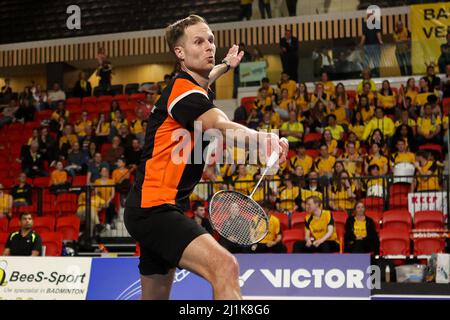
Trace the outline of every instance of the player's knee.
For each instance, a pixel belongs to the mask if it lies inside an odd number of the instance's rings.
[[[216,268],[213,270],[214,274],[214,279],[217,281],[224,280],[222,281],[229,282],[238,279],[239,275],[239,268],[237,260],[233,255],[227,253],[222,256],[218,261]]]

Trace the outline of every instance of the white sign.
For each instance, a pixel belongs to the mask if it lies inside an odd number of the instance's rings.
[[[436,283],[442,283],[446,284],[450,283],[450,279],[449,275],[450,269],[450,255],[448,254],[437,254],[436,273]]]
[[[433,191],[429,192],[409,193],[408,196],[408,209],[411,214],[413,219],[415,212],[432,210],[441,211],[444,213],[445,219],[447,219],[447,192],[437,191]]]
[[[15,299],[26,300],[85,300],[87,293],[91,268],[91,258],[53,257],[0,257],[0,300],[11,300]]]

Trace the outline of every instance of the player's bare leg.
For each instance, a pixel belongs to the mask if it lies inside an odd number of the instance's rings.
[[[142,300],[167,300],[169,299],[175,272],[175,268],[170,270],[166,275],[156,274],[147,276],[141,275],[142,296],[141,297]]]

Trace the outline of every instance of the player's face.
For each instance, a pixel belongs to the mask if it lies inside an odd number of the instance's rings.
[[[216,47],[214,43],[214,36],[208,25],[204,23],[199,23],[186,28],[185,33],[179,46],[175,47],[175,52],[178,58],[182,60],[187,69],[191,70],[200,74],[209,73],[215,65],[215,55]]]

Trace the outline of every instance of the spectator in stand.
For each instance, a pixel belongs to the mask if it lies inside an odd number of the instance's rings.
[[[297,0],[286,0],[286,3],[288,11],[289,16],[296,16],[297,14]]]
[[[310,98],[309,96],[307,87],[305,82],[301,82],[303,83],[299,83],[299,85],[296,91],[296,94],[294,98],[296,105],[298,110],[300,110],[303,116],[308,117],[311,105],[310,107]]]
[[[440,167],[436,161],[430,161],[428,152],[424,150],[419,150],[416,155],[416,162],[414,163],[415,169],[415,174],[416,178],[413,183],[412,189],[418,192],[431,191],[437,191],[441,190],[439,183],[439,178],[442,172],[441,173]]]
[[[288,120],[289,118],[289,113],[288,113],[292,106],[296,107],[295,106],[293,99],[288,96],[288,90],[284,88],[284,89],[281,90],[281,93],[280,98],[274,106],[274,111],[278,113],[283,120]]]
[[[361,95],[359,99],[357,110],[361,113],[361,117],[364,124],[366,126],[373,117],[375,113],[375,108],[374,106],[369,104],[369,100],[367,96],[368,95]],[[362,138],[362,134],[360,138],[361,140]]]
[[[111,130],[110,124],[106,119],[105,113],[99,113],[98,120],[95,129],[96,143],[101,146],[103,144],[108,142],[108,138],[110,134],[110,130]]]
[[[129,130],[128,125],[122,124],[119,128],[118,134],[117,134],[121,140],[121,146],[125,148],[123,149],[126,149],[131,146],[132,146],[132,141],[137,138],[135,134],[129,133]]]
[[[320,101],[321,102],[325,105],[323,106],[327,106],[329,101],[332,98],[324,92],[324,88],[322,83],[321,82],[317,82],[315,86],[315,90],[311,96],[311,104],[313,105]]]
[[[64,169],[64,167],[62,161],[57,161],[56,165],[56,169],[51,173],[50,187],[50,191],[56,193],[60,191],[68,190],[70,184],[68,180],[67,172]]]
[[[310,156],[305,153],[306,149],[304,145],[305,144],[298,144],[296,148],[296,155],[295,155],[289,159],[289,171],[293,174],[296,167],[301,166],[304,171],[304,172],[308,173],[311,169],[313,165],[313,160]]]
[[[91,192],[90,201],[90,218],[91,226],[90,230],[93,231],[93,235],[98,235],[102,231],[104,227],[100,223],[99,216],[99,212],[104,208],[105,202],[98,194],[98,188],[93,188]],[[79,196],[77,202],[78,205],[76,214],[80,219],[80,223],[85,223],[86,219],[86,213],[87,209],[86,200],[86,192],[82,192]]]
[[[379,248],[379,240],[375,225],[378,221],[374,222],[371,218],[365,215],[365,207],[362,202],[358,202],[355,207],[354,215],[349,217],[346,222],[345,227],[344,248],[344,252],[353,253],[369,253],[378,254]]]
[[[1,118],[0,119],[0,129],[4,127],[5,125],[10,124],[16,121],[15,114],[19,107],[16,105],[16,101],[11,99],[7,107],[4,108],[2,112],[3,117]]]
[[[80,150],[80,146],[79,142],[75,142],[71,150],[69,151],[67,159],[68,164],[64,169],[73,177],[79,174],[86,172],[87,162],[88,161],[86,155]]]
[[[323,199],[324,192],[324,188],[319,184],[319,176],[317,172],[313,170],[309,172],[307,179],[307,184],[300,190],[301,204],[301,211],[305,211],[306,209],[306,201],[309,197],[314,196],[316,196],[320,198],[318,199]]]
[[[49,134],[48,129],[47,127],[43,127],[40,129],[40,133],[37,140],[39,144],[39,151],[42,155],[43,156],[43,160],[47,161],[50,167],[55,163],[53,162],[57,159],[56,146],[56,142],[53,137]]]
[[[411,33],[403,25],[403,21],[397,21],[393,36],[396,46],[395,54],[400,70],[402,76],[410,75],[412,74],[411,59],[411,42],[410,44],[411,37]]]
[[[283,72],[287,73],[292,81],[297,82],[298,80],[298,65],[299,55],[298,51],[299,47],[298,39],[292,35],[292,31],[289,29],[285,29],[285,36],[281,38],[280,43],[282,67],[283,67]],[[292,98],[293,94],[289,96]]]
[[[80,118],[76,123],[74,127],[75,133],[79,136],[77,137],[82,137],[86,136],[86,128],[89,127],[87,126],[92,127],[92,121],[88,119],[88,111],[84,110],[83,110]]]
[[[277,193],[277,201],[276,205],[278,211],[284,211],[291,212],[298,209],[301,206],[300,191],[299,187],[293,185],[292,177],[289,173],[284,176],[284,186],[279,189]]]
[[[121,110],[120,106],[117,100],[112,100],[110,104],[110,108],[109,119],[111,121],[115,119],[115,115],[117,110]],[[105,118],[107,118],[106,116],[105,114]]]
[[[32,204],[32,187],[26,182],[27,178],[26,174],[22,172],[22,173],[19,174],[18,181],[19,183],[12,188],[11,193],[11,194],[13,198],[13,206],[16,207],[27,206]]]
[[[252,6],[253,0],[240,0],[241,14],[241,20],[251,20],[252,14]]]
[[[209,234],[213,234],[213,229],[210,223],[208,218],[207,218],[205,206],[199,201],[195,201],[193,205],[192,204],[193,220],[195,221],[205,229]]]
[[[24,87],[24,91],[19,94],[19,105],[22,104],[26,100],[28,100],[31,104],[33,100],[33,95],[29,86],[25,86],[27,87]]]
[[[135,168],[139,165],[141,156],[142,154],[142,148],[140,143],[138,139],[133,139],[132,142],[131,147],[126,148],[124,153],[124,157],[128,165],[129,165]]]
[[[267,89],[266,90],[266,96],[272,98],[275,93],[273,88],[272,87],[268,78],[266,77],[265,77],[261,79],[261,88]]]
[[[128,128],[128,121],[125,117],[123,112],[120,110],[116,110],[114,113],[114,118],[111,118],[111,130],[110,135],[111,133],[110,140],[111,140],[114,135],[117,135],[117,132],[123,124],[125,126]]]
[[[52,114],[50,120],[50,127],[51,131],[56,132],[69,121],[69,116],[70,114],[68,110],[66,110],[64,102],[63,103],[62,101],[57,104],[57,108],[56,109]]]
[[[294,253],[331,253],[339,251],[339,244],[337,236],[333,217],[330,211],[321,209],[321,198],[314,196],[307,198],[306,204],[308,214],[305,219],[305,241],[298,241],[294,243]]]
[[[415,137],[412,128],[407,125],[403,124],[398,127],[397,128],[392,140],[390,149],[393,150],[396,145],[398,140],[402,140],[406,143],[406,148],[414,153],[417,149],[417,145]]]
[[[450,63],[450,32],[447,32],[446,39],[446,43],[442,44],[440,48],[441,50],[441,55],[440,55],[438,60],[439,72],[441,73],[445,73],[446,66]]]
[[[388,166],[388,158],[381,154],[381,145],[377,143],[373,143],[371,146],[370,150],[371,152],[366,156],[365,161],[365,171],[366,175],[370,174],[369,170],[370,166],[377,165],[380,171],[381,176],[382,175],[386,175],[388,172],[389,167]]]
[[[94,185],[97,189],[97,193],[105,202],[104,207],[106,210],[106,230],[115,229],[114,219],[116,215],[115,206],[113,200],[115,196],[115,190],[114,188],[115,184],[114,180],[110,179],[109,174],[109,169],[106,167],[102,167],[100,173],[100,177],[94,181]]]
[[[366,82],[369,82],[370,84],[370,91],[372,92],[376,92],[376,85],[372,78],[371,79],[370,69],[367,69],[367,68],[361,71],[363,72],[361,73],[362,77],[362,81],[358,84],[357,89],[356,91],[358,95],[361,95],[363,91],[363,87]]]
[[[253,184],[253,177],[247,171],[247,167],[243,164],[239,164],[237,167],[237,174],[233,179],[234,190],[242,193],[246,195],[248,195],[252,192]]]
[[[57,108],[59,102],[63,102],[66,100],[66,96],[65,92],[61,89],[59,83],[55,82],[53,85],[53,90],[48,92],[47,100],[51,109],[56,109],[56,106]]]
[[[38,112],[44,109],[49,109],[47,92],[44,90],[42,90],[40,85],[37,85],[37,86],[31,89],[33,97],[33,104]]]
[[[73,128],[71,124],[66,124],[63,129],[61,137],[59,139],[59,154],[65,157],[67,156],[68,150],[70,150],[77,141],[78,143],[78,136],[73,132]]]
[[[415,136],[417,132],[417,125],[416,121],[409,116],[409,111],[406,109],[402,109],[400,113],[400,117],[394,124],[396,128],[397,128],[402,125],[406,125],[406,126],[410,127],[413,133],[413,136]]]
[[[430,88],[430,90],[435,91],[436,89],[436,91],[440,89],[440,83],[441,79],[435,73],[435,68],[434,64],[431,64],[427,66],[427,77]]]
[[[349,106],[349,98],[346,92],[345,86],[341,83],[338,83],[336,86],[334,91],[332,95],[333,97],[332,101],[336,106],[334,111],[330,110],[327,112],[330,114],[332,113],[336,115],[337,123],[341,125],[349,125],[348,119],[352,118],[352,111]]]
[[[361,176],[362,174],[362,169],[363,159],[358,152],[356,147],[355,142],[349,141],[346,144],[346,152],[342,154],[339,158],[339,160],[343,162],[345,169],[349,174],[351,176]]]
[[[369,27],[369,20],[373,13],[368,13],[367,17],[365,22],[363,22],[362,33],[362,37],[360,42],[360,46],[363,47],[365,56],[365,68],[369,68],[373,63],[373,68],[372,72],[375,77],[379,77],[380,73],[381,47],[383,44],[383,42],[381,34],[381,30],[373,26]]]
[[[90,185],[96,180],[100,178],[100,172],[102,168],[107,168],[109,171],[109,164],[105,161],[102,160],[102,156],[99,152],[95,153],[94,158],[90,160],[88,164],[87,175],[87,180],[86,184]]]
[[[344,147],[343,146],[343,142],[345,130],[344,129],[341,125],[337,124],[337,120],[336,115],[332,114],[329,114],[327,118],[328,126],[326,127],[324,132],[327,130],[329,130],[333,139],[337,141],[340,148]]]
[[[354,133],[356,136],[358,140],[362,140],[365,128],[365,125],[361,111],[357,110],[357,111],[353,113],[351,124],[349,127],[350,133]]]
[[[135,111],[136,115],[140,109],[141,113],[142,111],[142,118],[146,120],[149,116],[155,105],[157,92],[152,86],[148,92],[147,92],[145,96],[145,100],[140,102],[138,106]]]
[[[406,84],[406,88],[402,85],[399,92],[399,103],[403,105],[403,108],[406,108],[405,104],[406,104],[405,100],[408,98],[412,99],[411,100],[411,105],[415,107],[417,103],[416,102],[416,98],[418,94],[418,88],[416,87],[415,80],[414,78],[409,78]],[[410,110],[410,114],[412,115],[414,110]]]
[[[1,87],[0,92],[0,103],[5,103],[5,104],[9,103],[12,98],[12,92],[13,94],[12,88],[10,85],[10,78],[9,80],[8,78],[4,80],[4,86]]]
[[[333,156],[329,154],[329,148],[326,144],[322,144],[320,147],[320,153],[319,157],[315,160],[314,165],[315,171],[316,169],[318,173],[321,178],[324,177],[326,178],[331,177],[333,171],[333,167],[336,160],[337,159]]]
[[[374,130],[378,129],[382,132],[383,136],[389,138],[393,136],[395,129],[394,123],[391,118],[384,115],[384,111],[382,107],[377,107],[375,111],[375,117],[370,120],[365,129],[362,139],[365,140],[374,132]]]
[[[377,101],[378,107],[382,107],[383,108],[386,115],[395,115],[396,108],[395,108],[397,104],[397,97],[395,93],[392,89],[388,80],[384,80],[382,83],[382,87],[378,93],[377,96]]]
[[[329,80],[329,76],[327,72],[322,72],[320,82],[322,83],[324,90],[324,91],[327,95],[331,97],[332,96],[335,94],[335,86],[333,82]]]
[[[371,91],[370,88],[370,83],[366,81],[366,82],[363,83],[362,92],[361,94],[356,96],[356,102],[359,102],[360,98],[365,95],[367,97],[369,105],[374,106],[376,106],[377,102],[377,91]]]
[[[110,90],[112,77],[112,65],[110,61],[106,60],[103,61],[103,62],[98,68],[96,72],[97,77],[99,77],[99,88],[103,94],[108,94]]]
[[[28,177],[33,178],[39,176],[48,176],[48,173],[44,169],[43,162],[43,158],[39,151],[39,145],[37,141],[32,142],[30,146],[23,146],[20,159],[22,170]]]
[[[14,115],[16,121],[23,123],[26,122],[32,122],[34,119],[34,115],[36,110],[32,103],[27,99],[24,99],[20,105],[19,103],[19,107],[16,111]]]
[[[262,19],[266,19],[266,14],[269,19],[272,18],[272,14],[271,9],[270,0],[258,0],[259,9],[261,16]]]
[[[264,130],[268,132],[272,132],[277,130],[280,127],[281,121],[280,117],[278,113],[274,112],[272,108],[267,108],[265,112],[264,113],[262,121],[257,129],[261,131]]]
[[[92,94],[92,89],[91,85],[86,76],[86,72],[80,72],[79,75],[79,79],[76,83],[73,90],[73,96],[81,98],[85,97],[93,95]]]
[[[419,146],[428,143],[442,144],[442,137],[440,136],[441,128],[441,118],[434,115],[432,111],[432,107],[430,103],[426,103],[424,106],[423,116],[417,119],[417,125],[418,129],[416,139],[417,137],[417,143]]]
[[[302,124],[297,120],[297,112],[293,110],[292,109],[289,113],[289,121],[284,122],[282,125],[280,129],[281,131],[281,135],[287,138],[289,143],[289,148],[295,148],[297,144],[301,142],[303,137],[304,132],[304,128]]]
[[[443,94],[443,96],[442,94],[443,99],[448,98],[450,97],[450,63],[446,65],[445,70],[445,74],[441,80],[441,90]]]
[[[398,140],[396,146],[397,150],[398,151],[391,154],[390,164],[392,169],[393,170],[397,164],[402,163],[407,163],[414,164],[416,160],[415,156],[416,155],[412,153],[407,151],[406,144],[404,140]]]
[[[330,208],[334,211],[346,211],[350,216],[354,208],[354,204],[356,197],[356,191],[355,184],[352,183],[349,178],[349,174],[344,170],[337,175],[337,179],[332,183],[331,188]]]
[[[415,100],[415,104],[417,108],[416,111],[418,110],[425,105],[428,101],[428,97],[433,94],[437,96],[438,94],[436,90],[435,92],[431,86],[431,85],[428,77],[422,77],[419,81],[419,91],[417,95]]]
[[[3,256],[40,256],[42,253],[42,240],[40,236],[33,230],[33,219],[31,214],[27,212],[22,212],[20,215],[20,230],[12,232],[9,236],[3,252]]]
[[[115,191],[119,193],[121,206],[123,207],[127,196],[131,186],[130,181],[130,174],[136,169],[134,168],[128,169],[126,166],[126,159],[122,157],[117,160],[116,166],[117,168],[113,170],[112,175],[112,179],[115,184]]]
[[[326,145],[327,147],[328,153],[334,157],[337,156],[339,150],[338,147],[338,142],[333,138],[332,133],[330,129],[325,129],[323,135],[322,144]]]
[[[136,119],[132,120],[130,124],[130,132],[135,135],[138,136],[143,134],[143,127],[142,125],[145,120],[143,110],[141,109],[137,109],[136,112]]]
[[[267,107],[271,107],[273,102],[272,97],[268,95],[266,87],[262,87],[258,89],[258,94],[254,102],[254,104],[257,110],[264,113]]]
[[[112,140],[112,144],[110,148],[106,150],[106,151],[102,156],[103,159],[109,164],[109,168],[110,168],[114,169],[116,164],[117,160],[122,157],[124,153],[124,148],[120,145],[121,139],[117,136],[115,136]]]
[[[258,110],[256,106],[255,106],[251,109],[250,114],[246,122],[247,127],[251,128],[252,129],[257,130],[258,127],[262,120],[262,115],[261,111]]]
[[[13,197],[9,194],[7,192],[4,188],[3,184],[0,183],[0,218],[6,217],[10,220],[12,217],[12,215]]]

